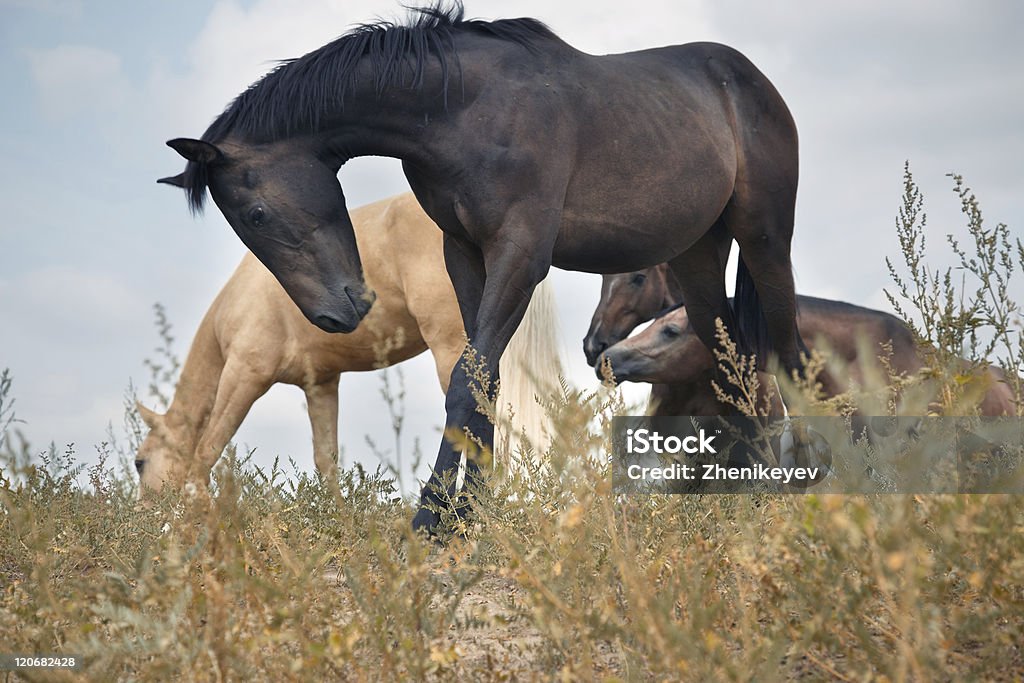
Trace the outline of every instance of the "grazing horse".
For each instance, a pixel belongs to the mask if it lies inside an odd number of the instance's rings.
[[[654,415],[725,415],[726,407],[717,400],[711,385],[717,363],[712,354],[690,329],[687,312],[684,307],[678,307],[659,318],[648,328],[611,346],[598,358],[597,371],[601,377],[601,364],[607,360],[617,381],[652,382],[651,410]],[[853,381],[863,385],[865,364],[878,363],[878,358],[863,359],[861,340],[866,339],[879,356],[885,344],[891,347],[888,363],[896,375],[912,375],[923,367],[917,344],[911,332],[901,320],[887,313],[841,302],[798,295],[798,323],[801,335],[812,349],[823,344],[846,365],[850,372],[823,385],[825,396],[830,398],[851,389]],[[1016,415],[1013,393],[1001,369],[988,365],[980,379],[985,389],[978,410],[984,416]],[[777,404],[770,413],[777,415],[781,413]],[[623,274],[621,280],[628,283],[630,274]]]
[[[430,348],[442,391],[447,391],[451,371],[466,346],[458,303],[444,267],[441,233],[409,193],[355,209],[350,216],[364,261],[366,280],[378,294],[374,308],[357,330],[347,335],[328,334],[307,321],[271,273],[249,252],[204,315],[187,356],[173,400],[165,415],[138,405],[139,414],[150,429],[137,454],[136,464],[140,477],[140,491],[191,479],[205,483],[213,466],[255,402],[275,383],[295,384],[304,390],[313,434],[314,461],[319,472],[329,477],[336,466],[339,374],[346,372],[367,371],[401,362]],[[559,372],[550,289],[542,282],[521,329],[513,339],[503,362],[506,378],[501,389],[501,402],[513,405],[514,426],[524,428],[531,442],[541,453],[545,448],[540,406],[534,401],[530,376],[556,376]],[[513,461],[514,441],[498,454]]]
[[[536,19],[465,20],[460,2],[417,10],[408,24],[365,24],[303,57],[284,62],[238,96],[198,139],[178,138],[167,143],[189,161],[183,174],[163,181],[185,188],[193,211],[201,210],[207,190],[238,236],[274,274],[308,319],[326,331],[351,332],[372,307],[337,174],[342,164],[355,157],[371,155],[397,157],[420,204],[445,233],[445,258],[469,339],[493,379],[503,352],[523,316],[535,287],[552,267],[611,274],[668,262],[679,281],[696,335],[712,347],[718,317],[745,348],[774,351],[786,371],[802,371],[790,255],[798,176],[797,130],[787,106],[770,81],[738,51],[715,43],[696,43],[598,57],[574,49]],[[433,531],[440,518],[442,476],[453,472],[462,453],[450,437],[469,429],[485,447],[493,443],[493,428],[477,408],[467,364],[457,363],[446,399],[446,432],[412,526]],[[732,239],[740,248],[736,304],[729,307],[723,273]]]

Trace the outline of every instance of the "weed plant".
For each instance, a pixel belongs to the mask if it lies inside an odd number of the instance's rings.
[[[84,472],[72,449],[37,452],[9,437],[14,384],[5,372],[0,386],[0,652],[79,654],[85,663],[78,671],[30,670],[0,673],[0,680],[190,681],[435,680],[839,680],[843,681],[1020,680],[1024,674],[1024,507],[1015,495],[613,495],[609,470],[609,420],[629,409],[610,386],[585,393],[561,383],[540,396],[552,423],[551,446],[508,476],[502,467],[488,473],[467,521],[448,513],[449,533],[443,545],[410,532],[413,501],[403,499],[387,469],[340,468],[336,487],[304,471],[254,467],[231,449],[217,467],[208,493],[190,486],[137,503],[135,479],[121,466],[139,432],[118,449],[104,446],[100,463]],[[982,360],[1001,364],[1020,400],[1021,312],[1011,293],[1024,253],[1005,226],[985,228],[974,196],[955,178],[968,223],[964,240],[950,239],[962,270],[938,272],[927,267],[921,197],[908,171],[897,232],[904,264],[890,263],[895,285],[891,300],[934,356],[920,377],[886,377],[884,366],[844,402],[819,402],[813,381],[803,381],[804,408],[833,415],[850,406],[871,410],[968,410],[974,369]],[[744,359],[722,357],[742,385]],[[178,367],[171,356],[153,371]],[[401,387],[384,390],[399,402]]]

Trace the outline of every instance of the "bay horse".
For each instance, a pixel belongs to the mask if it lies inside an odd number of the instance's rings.
[[[714,343],[715,319],[721,319],[742,348],[774,353],[788,373],[802,370],[790,254],[798,177],[797,131],[789,110],[771,82],[740,52],[716,43],[694,43],[597,57],[574,49],[536,19],[466,20],[460,2],[417,9],[405,25],[384,22],[362,25],[307,55],[284,62],[240,94],[198,139],[176,138],[167,143],[189,162],[182,174],[162,181],[184,188],[193,212],[201,211],[207,190],[240,239],[268,267],[309,320],[328,332],[352,332],[372,306],[337,173],[348,159],[369,155],[397,157],[420,204],[443,231],[445,259],[469,339],[493,381],[499,377],[499,359],[526,310],[534,289],[552,267],[599,273],[623,272],[668,261],[679,281],[695,332],[709,347]],[[443,476],[453,472],[461,455],[451,436],[468,430],[487,448],[493,441],[492,425],[478,411],[467,364],[456,363],[446,399],[446,427],[430,481],[424,486],[412,526],[434,532],[440,518]],[[725,292],[724,269],[732,239],[740,249],[736,303],[731,308]]]
[[[719,402],[711,386],[717,364],[712,354],[690,329],[686,307],[679,306],[656,319],[648,328],[609,347],[597,358],[598,376],[602,376],[601,364],[608,360],[616,381],[647,382],[652,384],[650,411],[655,415],[725,415],[727,407]],[[810,349],[823,345],[844,363],[849,372],[823,383],[824,398],[831,398],[850,389],[853,383],[864,384],[864,371],[869,364],[877,365],[885,344],[891,349],[887,359],[893,374],[911,376],[925,365],[911,330],[896,317],[887,313],[842,302],[797,295],[799,331]],[[982,416],[1012,416],[1017,414],[1012,390],[1003,371],[988,364],[976,378],[983,389],[978,409]],[[862,338],[874,352],[875,358],[863,358]],[[781,416],[781,406],[773,402],[770,416]],[[630,274],[622,274],[620,282],[630,282]],[[603,317],[598,309],[594,319]]]
[[[322,475],[332,477],[338,454],[339,376],[344,372],[368,371],[402,362],[430,349],[442,392],[448,391],[451,372],[466,344],[458,303],[444,267],[441,233],[409,192],[353,210],[350,218],[363,257],[365,278],[377,293],[376,305],[357,330],[347,335],[330,334],[309,323],[268,270],[248,252],[204,315],[190,348],[170,408],[161,415],[137,403],[139,414],[150,430],[136,453],[141,492],[191,480],[207,483],[211,469],[257,399],[276,383],[294,384],[304,390],[313,436],[314,465]],[[514,432],[524,429],[533,448],[542,453],[546,446],[540,406],[535,402],[531,377],[552,377],[561,372],[554,329],[553,303],[549,286],[543,282],[502,363],[505,377],[500,394],[502,405],[512,405]],[[516,463],[514,434],[502,433],[497,457]]]
[[[628,273],[603,275],[600,299],[592,316],[591,323],[583,342],[584,350],[588,365],[598,368],[598,358],[607,348],[627,338],[636,327],[657,317],[682,304],[683,300],[680,286],[668,264],[659,265]]]

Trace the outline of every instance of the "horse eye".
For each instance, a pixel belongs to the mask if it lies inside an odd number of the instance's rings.
[[[667,338],[674,338],[679,337],[681,332],[679,328],[673,325],[665,327],[662,332],[663,336]]]
[[[249,218],[249,222],[255,227],[260,227],[263,223],[265,219],[265,213],[263,207],[257,206],[250,211]]]
[[[638,287],[644,284],[646,278],[646,274],[638,273],[633,276],[631,280],[631,284]]]

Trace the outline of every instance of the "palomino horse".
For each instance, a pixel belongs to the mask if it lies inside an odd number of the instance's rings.
[[[295,384],[304,390],[312,429],[315,465],[327,477],[336,465],[339,373],[365,371],[407,360],[428,348],[433,355],[442,391],[447,391],[452,369],[466,346],[458,303],[444,267],[441,233],[409,193],[353,210],[352,221],[363,258],[366,280],[378,294],[374,308],[357,330],[347,335],[328,334],[308,322],[267,269],[249,252],[204,316],[190,349],[172,403],[165,415],[137,406],[150,431],[140,447],[136,461],[142,489],[180,483],[186,478],[207,482],[210,470],[254,403],[275,383]],[[515,426],[524,428],[533,445],[544,449],[539,410],[527,377],[554,377],[559,373],[550,290],[542,284],[520,331],[511,341],[501,400],[514,406]],[[500,455],[514,460],[510,443]]]
[[[718,317],[744,346],[763,352],[771,345],[788,372],[801,370],[790,251],[798,176],[797,130],[783,99],[764,75],[740,53],[720,44],[698,43],[603,56],[581,53],[534,19],[464,20],[461,3],[418,9],[409,25],[365,24],[303,57],[286,61],[239,95],[198,139],[178,138],[167,143],[189,161],[183,174],[163,181],[185,188],[193,211],[202,209],[207,188],[236,233],[277,278],[308,319],[327,331],[352,332],[372,306],[337,173],[348,159],[370,155],[398,157],[418,201],[445,233],[445,258],[470,342],[483,358],[492,379],[498,376],[498,362],[523,316],[535,288],[552,266],[596,273],[622,272],[668,261],[680,283],[696,334],[711,347]],[[434,530],[439,520],[442,476],[453,472],[462,453],[449,437],[468,428],[486,447],[493,442],[493,428],[478,410],[466,364],[457,363],[446,399],[446,434],[412,526]],[[726,259],[733,238],[741,249],[736,302],[730,309],[723,278]]]
[[[725,415],[725,407],[717,399],[711,385],[716,365],[713,355],[690,329],[686,308],[680,306],[656,319],[650,327],[607,348],[598,359],[598,376],[604,361],[608,362],[617,381],[652,382],[651,408],[654,415]],[[847,373],[822,386],[827,398],[849,390],[852,382],[863,384],[866,364],[876,364],[885,344],[892,348],[887,360],[896,375],[912,375],[924,367],[912,332],[898,318],[886,313],[841,302],[798,295],[800,333],[811,349],[822,344],[849,369]],[[1002,370],[989,365],[980,381],[984,383],[985,390],[978,408],[980,413],[987,416],[1016,415],[1013,393]],[[865,359],[861,340],[866,340],[877,357]],[[623,274],[620,281],[629,282],[629,274]],[[600,309],[594,319],[601,318]]]

